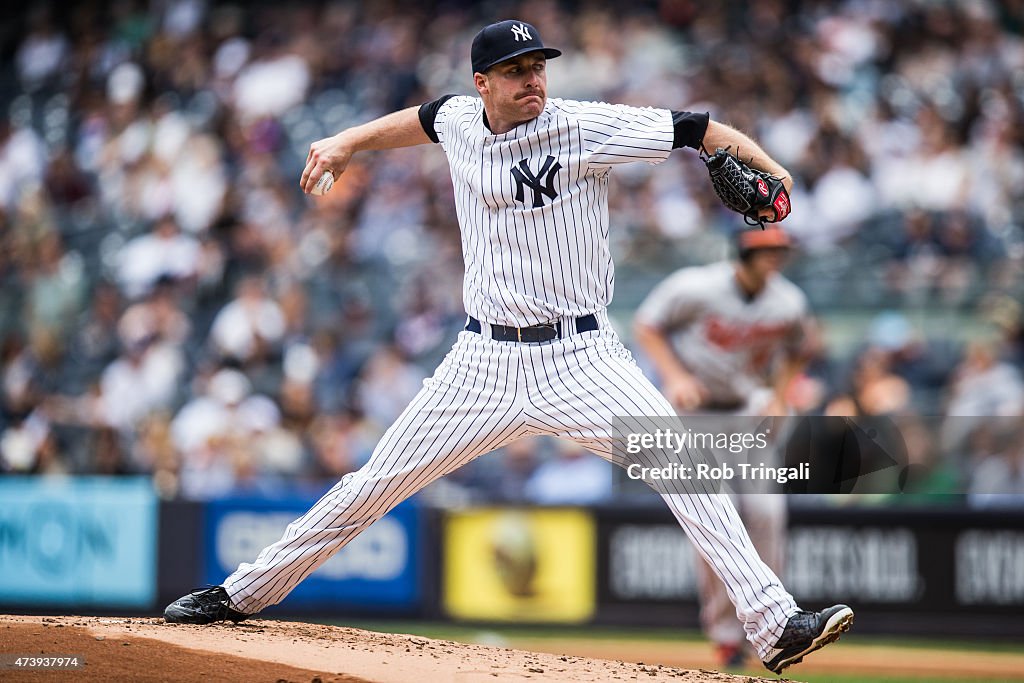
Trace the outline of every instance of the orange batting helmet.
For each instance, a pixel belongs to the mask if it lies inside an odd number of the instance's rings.
[[[769,224],[764,229],[756,228],[739,232],[736,237],[738,253],[741,259],[747,257],[757,249],[785,249],[791,247],[792,243],[790,236],[780,227]]]

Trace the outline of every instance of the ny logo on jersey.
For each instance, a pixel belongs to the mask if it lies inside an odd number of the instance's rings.
[[[515,38],[516,42],[532,40],[532,37],[527,26],[521,23],[512,26],[511,30]]]
[[[529,187],[533,192],[533,208],[544,207],[543,196],[553,200],[558,194],[554,186],[556,175],[561,166],[553,156],[548,155],[536,174],[533,173],[529,167],[527,159],[521,160],[518,165],[512,168],[511,172],[517,186],[515,200],[519,202],[524,202],[525,194],[525,188]],[[544,178],[543,185],[540,178]]]

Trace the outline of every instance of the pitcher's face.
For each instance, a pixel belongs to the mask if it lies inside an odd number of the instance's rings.
[[[546,57],[539,51],[524,54],[497,64],[483,74],[475,73],[475,83],[493,127],[509,129],[537,117],[543,112],[546,102]]]

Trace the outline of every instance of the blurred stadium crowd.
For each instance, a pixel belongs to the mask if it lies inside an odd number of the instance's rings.
[[[481,24],[511,15],[531,21],[566,55],[549,66],[550,95],[705,111],[751,133],[798,178],[788,227],[801,245],[787,273],[804,288],[821,320],[868,320],[839,340],[827,325],[814,361],[792,391],[803,412],[957,417],[963,447],[941,449],[926,429],[919,456],[937,492],[984,490],[1024,503],[1024,437],[976,418],[1024,416],[1024,318],[1024,2],[827,0],[576,2],[348,2],[227,4],[197,0],[117,0],[5,9],[0,72],[0,473],[151,473],[160,495],[202,497],[336,478],[358,467],[443,354],[462,323],[460,244],[446,163],[440,151],[426,146],[358,158],[329,196],[315,200],[302,195],[297,184],[310,142],[358,122],[450,92],[471,93],[469,43]],[[659,168],[622,167],[613,180],[611,225],[619,273],[614,315],[625,335],[631,310],[655,281],[676,267],[723,257],[739,220],[719,207],[696,155],[677,154]],[[453,495],[546,502],[595,502],[613,495],[611,467],[570,447],[537,441],[514,445],[439,482]],[[947,321],[926,331],[917,320]]]

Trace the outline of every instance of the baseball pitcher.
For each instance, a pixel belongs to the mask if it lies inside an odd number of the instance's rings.
[[[713,186],[750,219],[776,222],[787,215],[789,174],[746,136],[699,113],[547,98],[546,62],[561,53],[544,45],[535,26],[511,19],[484,27],[473,40],[471,58],[476,96],[448,96],[391,114],[313,143],[299,184],[311,193],[326,171],[339,178],[356,152],[437,143],[447,156],[453,181],[465,265],[464,300],[468,321],[449,354],[382,438],[365,467],[346,476],[250,563],[244,563],[219,586],[188,594],[165,609],[167,621],[193,623],[243,619],[281,601],[300,581],[386,512],[421,488],[486,452],[525,436],[544,434],[569,439],[610,460],[613,454],[612,418],[629,414],[675,418],[674,408],[641,373],[609,324],[606,309],[613,292],[614,270],[609,248],[608,177],[618,164],[663,161],[675,148],[742,149],[750,165],[727,158],[712,169]],[[761,561],[729,499],[710,495],[667,495],[663,497],[696,547],[723,582],[744,624],[745,634],[769,669],[779,671],[837,637],[852,622],[853,612],[841,604],[819,612],[801,611],[773,571]]]

